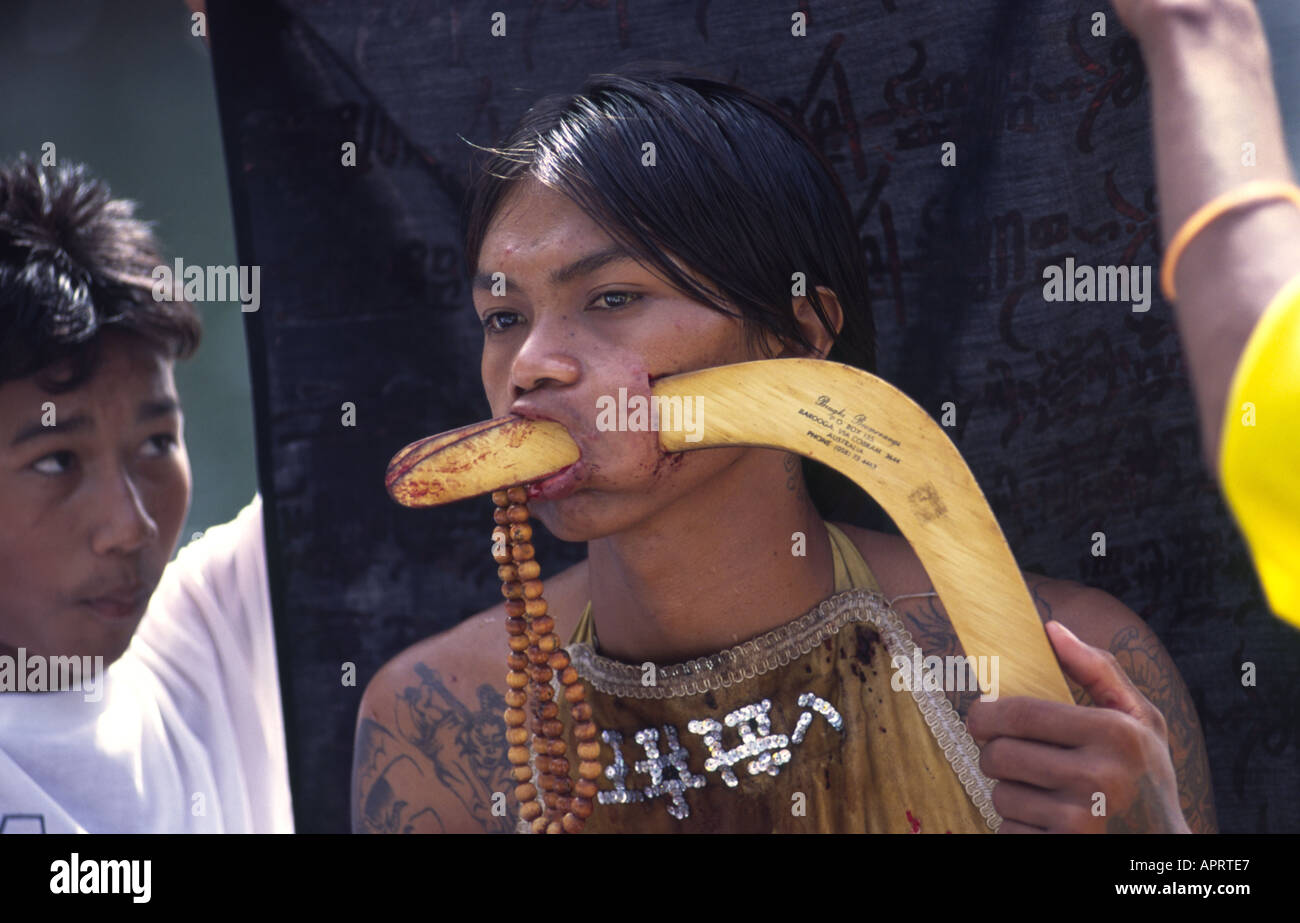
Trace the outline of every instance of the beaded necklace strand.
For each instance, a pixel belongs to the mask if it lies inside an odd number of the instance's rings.
[[[580,833],[593,809],[601,767],[599,760],[600,746],[585,688],[554,630],[554,618],[547,614],[539,563],[535,559],[525,486],[516,486],[493,492],[494,511],[493,551],[505,599],[506,625],[509,645],[505,719],[508,752],[521,819],[530,824],[533,833]],[[551,677],[557,674],[570,712],[578,759],[578,781],[570,777],[570,764]],[[538,774],[537,784],[532,783],[534,765]]]

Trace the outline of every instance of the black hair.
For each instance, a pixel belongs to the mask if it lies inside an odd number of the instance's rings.
[[[150,226],[134,217],[134,202],[112,198],[111,190],[80,163],[48,168],[21,154],[15,161],[0,166],[0,383],[35,375],[46,390],[56,394],[78,387],[94,373],[104,329],[117,329],[143,336],[172,358],[187,358],[197,347],[201,337],[201,323],[194,307],[183,299],[158,301],[153,296],[152,272],[162,261]],[[50,367],[71,363],[55,377]]]
[[[824,285],[838,296],[845,319],[826,358],[876,372],[875,338],[866,265],[847,198],[832,166],[798,124],[775,104],[747,90],[681,63],[643,61],[589,77],[577,93],[545,96],[528,109],[504,143],[495,148],[471,180],[462,221],[467,277],[474,275],[488,226],[513,183],[529,176],[568,197],[611,236],[688,295],[715,310],[741,320],[750,345],[766,356],[762,333],[773,332],[781,342],[810,350],[792,309],[792,274],[803,272],[806,294],[823,326],[834,334],[816,287]],[[814,501],[823,514],[845,493],[846,478],[804,458],[805,475]],[[717,290],[708,292],[674,265],[669,253]],[[654,142],[655,167],[642,166],[645,142]]]

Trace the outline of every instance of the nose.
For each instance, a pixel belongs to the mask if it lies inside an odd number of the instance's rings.
[[[512,361],[510,371],[510,381],[513,397],[529,392],[545,384],[568,385],[575,383],[580,378],[581,366],[575,354],[576,339],[571,330],[566,334],[561,318],[550,322],[539,323],[532,329]]]
[[[128,471],[120,469],[108,477],[109,483],[100,494],[100,515],[98,524],[92,538],[92,549],[97,554],[132,554],[142,550],[159,537],[158,526],[145,507],[140,491]]]

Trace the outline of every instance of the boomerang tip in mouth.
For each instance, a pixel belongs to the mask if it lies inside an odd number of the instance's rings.
[[[399,504],[410,507],[436,506],[520,484],[529,484],[529,499],[555,500],[573,493],[586,473],[577,444],[562,425],[554,421],[506,415],[415,441],[397,453],[390,462],[384,479],[388,492]]]

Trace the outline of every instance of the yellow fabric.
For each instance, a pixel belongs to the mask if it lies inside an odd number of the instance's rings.
[[[844,532],[830,522],[824,522],[825,526],[831,539],[834,559],[835,592],[839,593],[852,588],[864,588],[881,594],[881,588],[856,546]]]
[[[1222,430],[1219,464],[1224,493],[1251,551],[1259,578],[1273,612],[1300,627],[1300,275],[1283,287],[1261,317],[1239,361],[1229,390]]]
[[[571,645],[575,643],[586,643],[591,645],[594,649],[598,649],[594,627],[594,620],[592,616],[592,604],[589,599],[573,634],[568,643]]]
[[[937,740],[913,693],[892,688],[893,665],[882,633],[899,641],[902,623],[879,595],[870,610],[894,627],[886,629],[864,621],[851,621],[786,664],[709,692],[654,698],[601,692],[581,666],[581,652],[573,660],[585,680],[595,726],[620,735],[626,790],[641,793],[649,783],[646,746],[635,739],[641,729],[655,728],[659,753],[669,753],[670,730],[687,755],[688,771],[704,783],[682,793],[689,816],[677,818],[668,811],[673,796],[661,794],[633,803],[597,803],[585,829],[590,832],[690,833],[697,832],[762,833],[986,833],[992,830]],[[708,769],[709,750],[698,722],[711,719],[721,725],[730,713],[768,701],[770,731],[750,722],[756,734],[787,735],[789,760],[775,774],[748,771],[752,760],[743,758],[732,766],[738,784],[728,786],[718,767]],[[827,522],[834,553],[836,596],[857,587],[880,593],[879,585],[850,538]],[[934,709],[934,699],[927,699],[932,721],[956,734],[946,749],[964,753],[963,772],[968,779],[977,772],[978,753],[957,716],[937,692],[947,712]],[[801,742],[792,737],[801,715],[813,709],[799,700],[804,694],[816,695],[835,708],[842,719],[842,731],[820,714],[814,714]],[[595,627],[589,602],[570,644],[595,641]],[[741,745],[741,732],[734,722],[721,730],[721,746],[727,750]],[[601,743],[599,762],[613,770],[616,752],[608,741]],[[608,772],[596,782],[603,793],[615,790]],[[567,737],[573,732],[566,708],[560,710]],[[985,805],[989,818],[997,819],[990,804]]]

